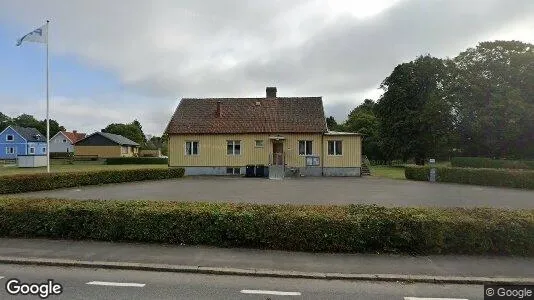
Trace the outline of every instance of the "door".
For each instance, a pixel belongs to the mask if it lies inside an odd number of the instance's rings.
[[[273,141],[272,163],[273,164],[269,166],[269,178],[272,179],[283,179],[284,177],[285,168],[284,163],[283,142],[281,141]]]
[[[273,141],[273,165],[284,165],[283,146],[283,142],[279,141]]]

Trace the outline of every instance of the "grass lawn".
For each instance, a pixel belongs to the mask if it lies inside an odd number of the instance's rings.
[[[165,169],[169,167],[166,165],[115,165],[93,164],[76,164],[72,165],[64,164],[51,164],[51,172],[79,172],[86,171],[109,170],[118,170],[135,169],[152,168]],[[15,166],[7,166],[0,164],[0,176],[5,175],[21,174],[46,173],[46,167],[38,168],[19,168]]]
[[[394,179],[406,179],[405,177],[405,173],[404,168],[400,168],[387,166],[380,165],[378,166],[372,166],[370,167],[371,171],[371,175],[377,177],[382,177]]]

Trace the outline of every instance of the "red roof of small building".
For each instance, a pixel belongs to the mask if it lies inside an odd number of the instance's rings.
[[[73,144],[80,140],[85,138],[87,136],[86,133],[79,133],[75,131],[73,132],[62,131],[62,132],[71,142]]]

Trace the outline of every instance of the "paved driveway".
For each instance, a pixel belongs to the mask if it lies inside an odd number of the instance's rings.
[[[249,202],[268,204],[276,203],[307,204],[343,204],[370,203],[387,206],[401,206],[482,207],[525,208],[534,209],[534,191],[451,184],[420,182],[369,177],[357,178],[309,178],[287,179],[281,181],[253,178],[209,177],[189,177],[184,179],[118,184],[19,194],[24,197],[50,197],[80,199],[109,199],[130,200],[134,199],[149,200]]]

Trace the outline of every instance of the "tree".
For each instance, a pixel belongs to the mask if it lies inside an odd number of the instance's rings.
[[[8,116],[0,112],[0,132],[1,132],[11,124],[12,124],[12,119]]]
[[[46,135],[47,129],[46,119],[41,121],[37,120],[34,116],[26,114],[22,114],[15,118],[14,118],[12,123],[19,126],[24,127],[36,128],[41,134]],[[50,119],[49,124],[50,122],[50,137],[52,137],[60,131],[64,131],[65,129],[64,127],[59,125],[59,124],[56,120]]]
[[[378,101],[375,108],[376,116],[379,122],[379,143],[386,160],[401,159],[406,162],[409,158],[415,158],[416,164],[424,164],[427,157],[443,155],[450,150],[451,133],[454,129],[453,114],[453,107],[444,89],[450,80],[450,61],[435,58],[428,55],[419,57],[414,61],[398,65],[388,77],[382,82],[381,87],[385,92]]]
[[[146,141],[145,136],[142,130],[141,124],[136,120],[133,122],[128,124],[116,123],[109,124],[104,130],[104,132],[121,135],[127,138],[140,144],[142,144]]]
[[[534,45],[515,41],[482,42],[475,48],[471,48],[459,54],[454,60],[457,70],[448,93],[454,98],[459,138],[459,145],[464,155],[475,156],[504,157],[519,157],[534,156]]]
[[[384,159],[378,146],[379,132],[379,123],[374,111],[376,103],[370,99],[365,99],[363,103],[358,106],[349,113],[348,118],[344,125],[345,130],[349,132],[356,132],[361,133],[363,137],[362,153],[372,160],[382,160]]]
[[[333,131],[341,131],[341,127],[337,122],[333,116],[330,116],[327,118],[326,119],[328,130]]]

